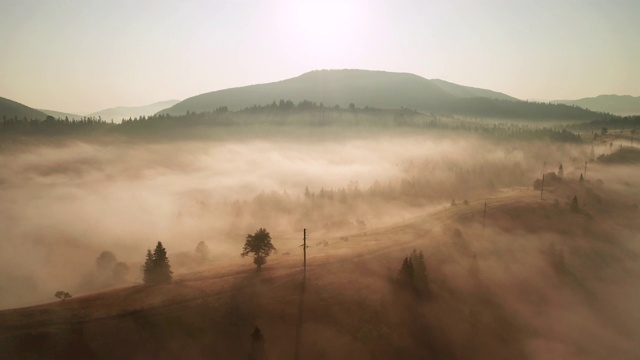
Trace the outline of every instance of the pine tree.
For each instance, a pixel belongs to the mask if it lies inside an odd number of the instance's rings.
[[[414,279],[414,267],[412,261],[410,257],[405,257],[399,272],[398,279],[400,285],[405,286],[412,286]]]
[[[161,242],[158,242],[154,250],[153,255],[153,266],[157,283],[167,283],[171,282],[172,278],[172,272],[170,268],[169,259],[168,259],[166,250],[163,246]]]
[[[417,288],[421,291],[426,291],[428,283],[427,274],[424,256],[422,250],[418,253],[416,249],[414,249],[411,254],[411,260],[413,267],[414,278],[414,282]]]
[[[154,278],[153,255],[150,250],[148,248],[145,263],[143,266],[143,280],[145,284],[151,284],[155,282],[153,278]]]
[[[153,254],[149,249],[147,252],[145,263],[143,267],[143,279],[145,284],[163,284],[171,282],[172,278],[172,273],[166,251],[161,242],[158,242],[153,252]]]

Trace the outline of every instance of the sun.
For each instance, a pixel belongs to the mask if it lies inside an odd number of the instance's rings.
[[[349,1],[293,1],[287,3],[280,10],[279,24],[280,32],[287,42],[296,48],[301,55],[313,55],[331,59],[338,59],[353,49],[355,44],[365,36],[367,24],[367,8],[365,3]]]

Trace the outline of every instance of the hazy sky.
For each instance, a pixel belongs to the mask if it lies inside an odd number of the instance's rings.
[[[141,105],[168,99],[182,99],[201,93],[225,88],[286,79],[314,69],[353,68],[408,72],[428,78],[438,78],[460,84],[491,89],[523,99],[571,99],[610,93],[640,96],[640,1],[396,1],[371,0],[367,1],[176,1],[0,0],[0,95],[33,107],[72,112],[89,112],[109,107]]]

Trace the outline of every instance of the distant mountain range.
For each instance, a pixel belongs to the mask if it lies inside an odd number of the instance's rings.
[[[80,120],[86,117],[99,117],[106,121],[113,119],[115,121],[119,123],[121,119],[134,118],[142,116],[150,116],[167,107],[175,105],[180,100],[170,100],[158,102],[148,105],[133,107],[117,107],[106,109],[89,114],[83,115],[76,114],[44,109],[35,109],[12,100],[0,97],[0,117],[4,118],[11,119],[16,117],[21,120],[25,118],[37,120],[44,120],[49,116],[58,119]]]
[[[551,120],[572,120],[589,121],[603,118],[603,112],[621,115],[640,114],[640,97],[608,95],[576,100],[560,100],[549,103],[522,101],[505,94],[485,89],[463,86],[437,79],[430,80],[413,74],[362,70],[319,70],[306,73],[294,78],[271,83],[232,88],[200,94],[181,101],[169,100],[143,106],[109,108],[86,115],[79,115],[49,110],[37,110],[5,98],[0,98],[0,116],[11,118],[45,119],[49,115],[55,118],[79,119],[85,116],[100,118],[106,121],[113,120],[118,122],[122,119],[159,114],[183,115],[187,112],[206,112],[225,107],[232,111],[289,100],[296,103],[306,100],[329,107],[338,106],[345,108],[352,104],[359,108],[369,107],[384,109],[397,109],[406,108],[423,112],[441,113],[473,117]]]
[[[166,108],[171,107],[180,102],[177,100],[168,100],[147,105],[130,107],[125,107],[123,106],[105,109],[86,115],[92,117],[100,117],[104,120],[115,120],[118,122],[123,119],[134,118],[142,116],[150,116]]]
[[[551,103],[559,103],[578,106],[587,109],[600,112],[604,112],[622,116],[633,115],[640,115],[640,97],[635,97],[627,95],[600,95],[600,96],[584,98],[576,100],[555,100]]]

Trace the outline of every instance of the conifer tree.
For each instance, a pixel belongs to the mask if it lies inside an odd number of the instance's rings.
[[[419,289],[425,289],[427,282],[427,271],[425,263],[424,256],[422,251],[418,252],[415,248],[411,254],[411,261],[413,266],[414,274],[414,280],[416,284]]]
[[[399,283],[404,286],[412,286],[414,279],[414,268],[411,257],[405,257],[399,272],[398,279]]]
[[[153,265],[153,255],[150,250],[149,248],[147,251],[145,263],[143,266],[143,280],[145,284],[150,284],[154,283],[153,274],[154,276]]]
[[[153,254],[149,249],[147,252],[145,263],[143,267],[143,279],[146,284],[165,284],[171,282],[172,278],[172,273],[166,251],[161,242],[158,242],[153,252]]]

